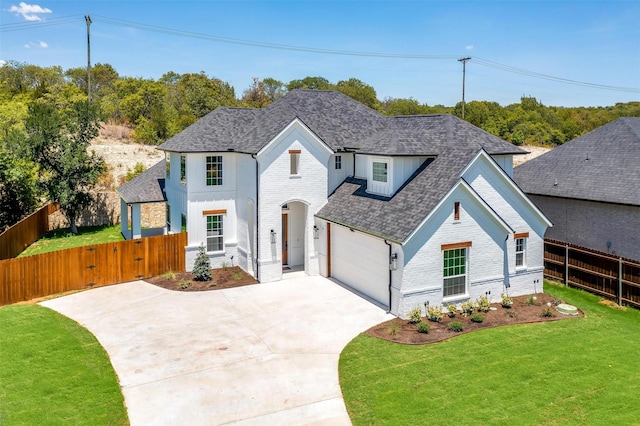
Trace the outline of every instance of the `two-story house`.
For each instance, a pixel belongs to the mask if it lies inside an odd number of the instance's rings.
[[[218,108],[160,146],[166,155],[165,163],[155,166],[120,189],[124,224],[131,204],[133,236],[140,236],[138,203],[167,200],[167,232],[188,231],[187,264],[190,269],[201,244],[205,246],[214,266],[235,263],[264,283],[280,280],[284,271],[291,268],[336,279],[401,317],[417,306],[460,302],[486,294],[495,302],[505,290],[512,295],[529,294],[542,290],[543,258],[543,236],[550,223],[512,180],[512,157],[524,151],[452,115],[387,117],[335,91],[294,90],[265,108]]]

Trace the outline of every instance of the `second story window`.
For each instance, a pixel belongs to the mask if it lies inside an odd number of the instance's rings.
[[[223,179],[222,173],[223,169],[222,156],[206,156],[206,185],[209,186],[222,185],[223,182],[222,177]]]
[[[456,221],[460,220],[460,202],[454,202],[454,220]]]
[[[169,153],[165,153],[166,171],[166,178],[167,180],[170,179],[171,166],[170,165],[171,154]]]
[[[335,158],[335,168],[336,170],[340,170],[342,167],[342,161],[341,155],[336,155]]]
[[[182,155],[180,157],[180,181],[182,185],[186,185],[186,156]]]
[[[299,162],[301,151],[302,150],[289,150],[290,158],[290,174],[293,175],[298,175],[299,173]]]

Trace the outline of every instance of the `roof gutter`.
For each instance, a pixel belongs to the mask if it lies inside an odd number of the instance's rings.
[[[392,291],[392,275],[393,271],[391,267],[391,262],[393,254],[392,253],[392,246],[385,238],[384,243],[390,248],[388,249],[389,255],[389,264],[388,293],[388,308],[387,313],[391,313]]]

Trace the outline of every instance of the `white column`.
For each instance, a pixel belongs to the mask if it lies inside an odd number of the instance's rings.
[[[131,233],[129,232],[128,225],[129,216],[128,213],[128,207],[127,202],[126,204],[122,198],[121,201],[121,232],[124,238],[126,239],[130,239],[131,237]]]
[[[141,204],[131,204],[132,228],[132,239],[136,239],[141,238]]]

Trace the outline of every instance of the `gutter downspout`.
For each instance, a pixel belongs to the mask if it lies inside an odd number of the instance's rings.
[[[255,161],[256,165],[255,169],[256,177],[255,175],[256,183],[256,219],[256,233],[255,256],[256,260],[255,265],[255,277],[259,282],[259,251],[260,243],[259,220],[259,168],[258,161],[255,154],[251,154],[251,156]]]
[[[389,297],[387,314],[391,312],[392,292],[392,275],[391,262],[388,266],[389,272],[389,277],[388,282],[389,280],[388,289],[388,295]],[[389,248],[388,252],[389,252],[388,258],[389,262],[391,261],[392,251],[392,246],[385,238],[384,242]]]

